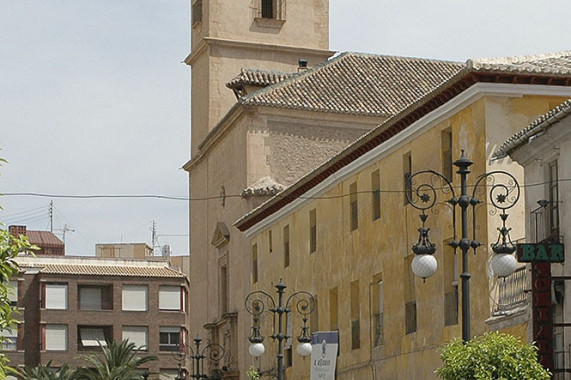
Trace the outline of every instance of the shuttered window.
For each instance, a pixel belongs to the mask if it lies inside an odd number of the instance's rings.
[[[47,309],[67,309],[68,297],[68,285],[60,283],[45,283],[44,288],[44,307]]]
[[[146,349],[148,342],[148,328],[145,326],[123,326],[122,338],[123,340],[127,339],[138,347],[144,346],[144,349]]]
[[[145,285],[123,285],[122,298],[122,310],[129,311],[144,311],[148,310],[148,287]]]
[[[42,347],[44,350],[51,351],[51,350],[56,351],[56,350],[61,351],[67,350],[67,325],[44,325],[43,333],[43,343]]]
[[[181,290],[180,286],[160,286],[159,295],[159,310],[174,310],[181,311]]]
[[[107,346],[104,330],[103,328],[80,328],[79,331],[80,335],[81,343],[83,347],[94,347]]]

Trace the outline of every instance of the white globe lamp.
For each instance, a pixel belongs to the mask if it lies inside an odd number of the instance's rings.
[[[305,357],[311,355],[312,351],[312,346],[310,343],[306,342],[298,344],[297,348],[297,352],[300,356]]]
[[[413,273],[418,277],[425,279],[432,276],[436,271],[438,266],[436,258],[432,255],[428,254],[418,254],[413,258],[411,266]]]
[[[505,277],[509,276],[514,273],[517,267],[517,262],[514,256],[511,254],[503,253],[505,254],[497,254],[492,258],[491,262],[491,266],[493,271],[496,276],[501,277]]]
[[[249,352],[251,356],[255,357],[259,357],[263,355],[265,351],[265,346],[262,344],[264,343],[252,343],[249,347]]]

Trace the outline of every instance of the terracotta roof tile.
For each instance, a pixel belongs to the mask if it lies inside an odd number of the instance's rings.
[[[148,267],[144,266],[119,266],[97,265],[60,264],[49,264],[42,266],[40,272],[44,274],[69,274],[73,275],[116,276],[143,277],[160,277],[183,278],[184,274],[167,267],[158,267],[152,266]]]
[[[268,71],[244,68],[246,69],[241,69],[240,73],[225,85],[228,87],[234,89],[242,87],[244,85],[248,85],[264,87],[278,83],[297,74],[293,73],[289,73],[274,71]]]
[[[243,98],[243,104],[268,106],[326,112],[380,116],[394,115],[408,105],[440,85],[464,68],[466,64],[418,58],[399,57],[352,53],[343,53],[335,58],[313,68],[292,76]]]
[[[54,234],[48,231],[37,231],[27,230],[26,235],[31,243],[35,245],[46,247],[63,247],[64,243]]]
[[[488,71],[510,73],[529,74],[567,75],[571,74],[571,50],[561,52],[538,55],[534,55],[515,57],[507,57],[487,59],[479,59],[469,60],[467,63],[470,68],[476,72],[483,71]]]

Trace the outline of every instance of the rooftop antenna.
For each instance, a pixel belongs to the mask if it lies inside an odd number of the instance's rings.
[[[49,209],[50,227],[50,232],[54,233],[53,232],[53,206],[54,208],[53,200],[50,201]]]

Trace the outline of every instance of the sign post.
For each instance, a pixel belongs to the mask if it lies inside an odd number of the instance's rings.
[[[338,347],[338,331],[331,331],[329,332],[317,332],[312,334],[311,374],[310,380],[335,380],[335,372]]]

